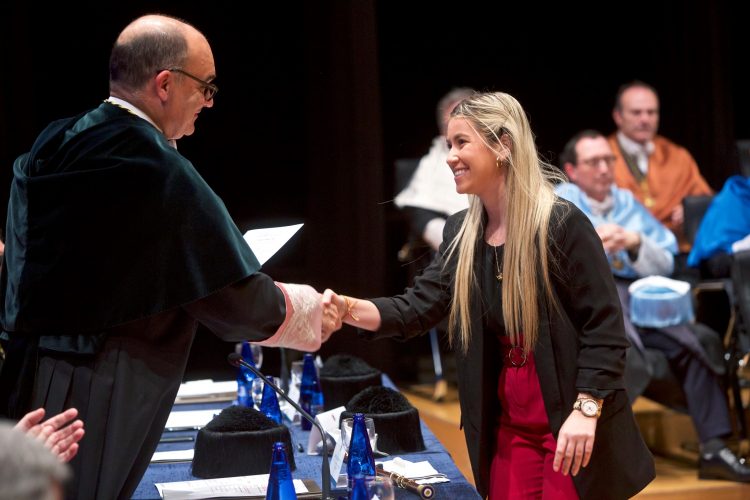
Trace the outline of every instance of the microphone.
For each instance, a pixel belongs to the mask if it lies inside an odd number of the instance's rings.
[[[252,372],[267,384],[280,396],[297,410],[304,419],[308,421],[318,429],[322,438],[322,453],[323,457],[322,470],[322,482],[321,486],[322,492],[322,500],[330,500],[330,467],[328,454],[327,435],[323,428],[313,417],[290,398],[278,387],[266,377],[255,367],[244,361],[241,355],[235,352],[231,352],[227,357],[229,364],[235,367],[242,367],[246,368]]]

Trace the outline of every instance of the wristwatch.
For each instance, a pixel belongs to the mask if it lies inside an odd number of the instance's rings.
[[[597,399],[589,398],[581,398],[577,399],[573,406],[573,409],[581,411],[582,414],[587,417],[599,417],[601,413],[602,405],[602,401]]]

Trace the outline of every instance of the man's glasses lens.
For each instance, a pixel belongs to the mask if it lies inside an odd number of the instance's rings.
[[[580,162],[590,167],[598,167],[603,161],[608,168],[614,165],[616,161],[616,156],[606,156],[596,157],[584,160]]]
[[[202,89],[204,96],[205,100],[210,101],[215,95],[218,91],[218,87],[214,84],[203,80],[179,68],[171,68],[167,71],[177,72],[182,74],[194,80],[202,85]]]

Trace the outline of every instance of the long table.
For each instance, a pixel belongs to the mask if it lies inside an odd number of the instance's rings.
[[[428,460],[438,472],[445,473],[451,482],[434,484],[437,499],[477,499],[481,498],[475,489],[460,472],[448,452],[424,423],[420,422],[426,449],[422,452],[396,455],[377,460],[388,460],[398,456],[410,461],[415,462]],[[160,499],[155,483],[160,483],[201,479],[191,475],[191,462],[179,462],[175,463],[151,463],[132,498],[139,500]],[[302,431],[299,425],[289,425],[293,445],[296,468],[292,473],[294,479],[312,479],[320,485],[322,456],[312,456],[298,450],[298,443],[305,447],[308,441],[309,431]],[[186,404],[176,405],[175,411],[221,409],[232,403],[227,402],[219,403]],[[194,441],[184,442],[161,443],[156,451],[166,451],[188,449],[194,447]],[[420,498],[416,494],[397,488],[396,499],[411,499]],[[196,436],[198,431],[165,432],[165,437]],[[390,385],[389,381],[384,375],[384,385]]]

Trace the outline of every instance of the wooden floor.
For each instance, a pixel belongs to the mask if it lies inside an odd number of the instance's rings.
[[[633,407],[645,438],[655,455],[657,478],[634,498],[638,500],[701,500],[724,499],[729,500],[750,499],[750,486],[726,481],[699,480],[697,476],[696,455],[694,448],[688,444],[695,436],[687,417],[675,414],[657,404],[644,399],[638,399]],[[446,448],[467,480],[474,484],[463,434],[459,427],[460,412],[455,389],[449,387],[444,402],[436,403],[431,399],[432,386],[422,386],[400,387],[413,405],[419,409],[421,418]]]

